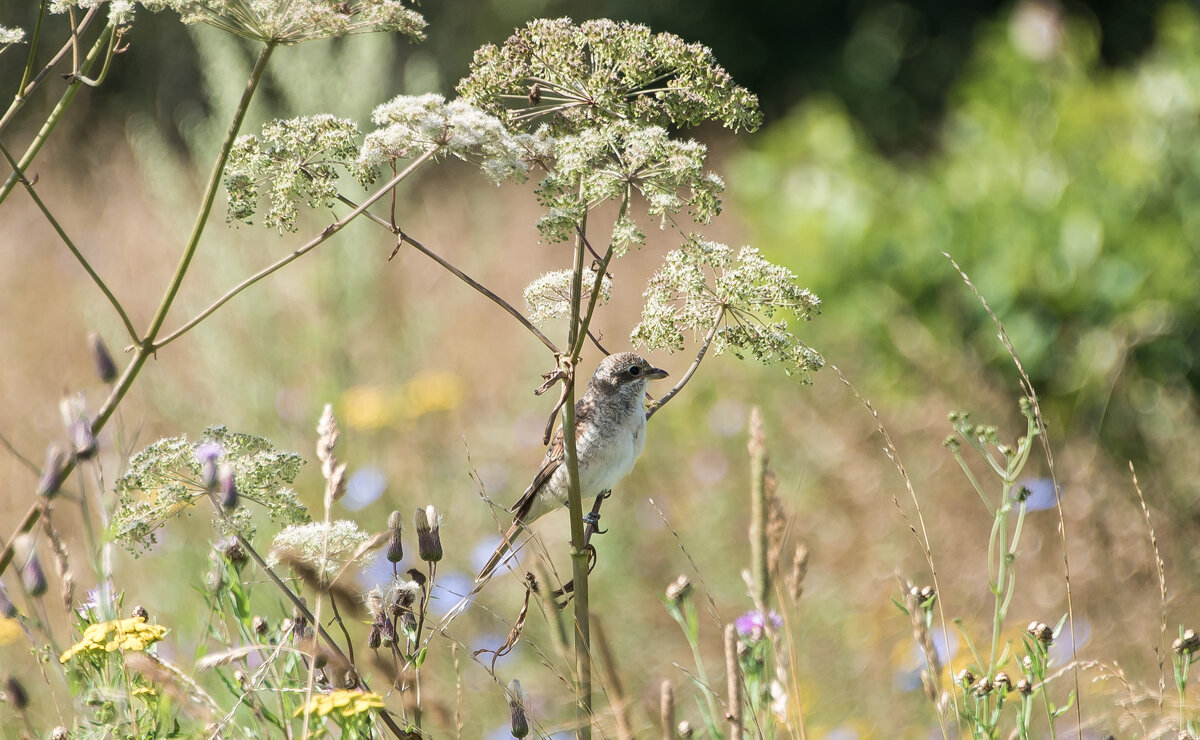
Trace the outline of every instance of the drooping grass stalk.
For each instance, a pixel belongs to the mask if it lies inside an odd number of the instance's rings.
[[[63,116],[83,82],[77,77],[70,82],[57,103],[19,161],[20,171],[27,170]],[[116,32],[114,26],[110,23],[105,28],[91,48],[80,68],[81,73],[90,70],[97,59],[108,47],[111,36]],[[0,187],[0,204],[9,194],[19,179],[15,170]]]
[[[750,457],[751,521],[751,572],[753,584],[752,598],[764,621],[769,621],[768,613],[770,581],[767,552],[767,522],[766,483],[768,456],[761,413],[756,406],[751,412],[748,450]]]

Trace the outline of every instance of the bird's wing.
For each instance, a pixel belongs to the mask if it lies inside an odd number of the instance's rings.
[[[552,477],[565,459],[565,451],[563,429],[560,427],[554,436],[541,466],[530,485],[510,510],[514,515],[514,521],[527,523],[526,518],[531,509],[537,494]],[[589,421],[593,406],[585,396],[575,405],[575,430],[577,442],[583,432],[584,424]]]

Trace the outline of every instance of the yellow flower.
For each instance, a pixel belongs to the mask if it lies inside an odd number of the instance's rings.
[[[376,694],[364,692],[357,690],[338,690],[328,694],[316,695],[306,704],[295,711],[294,716],[298,717],[306,714],[316,714],[323,717],[335,712],[344,717],[349,717],[375,709],[383,708],[384,704],[382,697]]]
[[[131,618],[93,624],[85,628],[81,640],[66,651],[60,657],[60,663],[66,663],[79,653],[97,654],[119,650],[138,652],[144,650],[149,646],[159,641],[166,635],[167,627],[155,624],[147,624],[144,617],[139,616]]]
[[[21,637],[22,631],[18,619],[0,618],[0,646],[15,641]]]

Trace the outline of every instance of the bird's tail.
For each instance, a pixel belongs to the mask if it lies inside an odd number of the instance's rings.
[[[514,543],[524,528],[520,523],[514,522],[504,535],[501,542],[476,577],[475,582],[480,583],[490,578],[495,569],[510,552]]]

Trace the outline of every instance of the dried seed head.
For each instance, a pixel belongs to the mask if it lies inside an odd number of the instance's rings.
[[[1032,683],[1028,679],[1020,679],[1016,685],[1017,691],[1023,695],[1029,695],[1032,691]]]
[[[113,383],[118,378],[118,371],[114,361],[105,344],[99,334],[93,332],[86,337],[92,356],[96,372],[101,381],[107,384]]]
[[[661,724],[664,730],[664,734],[669,733],[669,729],[675,725],[675,704],[673,687],[670,681],[664,680],[661,685],[660,706],[660,716]]]
[[[918,593],[921,606],[924,606],[930,603],[936,594],[935,589],[931,586],[922,587]]]
[[[975,676],[971,670],[964,669],[958,673],[956,677],[957,682],[964,687],[972,685],[975,681]]]
[[[264,617],[257,615],[252,618],[252,627],[255,633],[261,636],[266,634],[268,630],[268,626]]]
[[[55,727],[52,731],[51,736],[51,740],[68,740],[69,736],[68,729],[61,725]]]
[[[682,738],[687,739],[692,737],[694,733],[693,729],[689,721],[683,720],[678,723],[676,730],[678,735]]]
[[[410,568],[407,572],[408,577],[419,586],[423,588],[427,582],[427,578],[423,572],[415,568]]]
[[[803,594],[803,587],[807,572],[809,554],[807,546],[801,542],[795,549],[792,572],[787,580],[788,593],[793,602],[798,602]]]
[[[1005,672],[1001,671],[996,674],[994,678],[994,684],[997,688],[1001,688],[1006,691],[1012,690],[1012,684],[1009,675]]]
[[[19,681],[13,675],[9,675],[5,678],[4,687],[7,701],[16,709],[18,713],[22,713],[29,704],[28,695]]]
[[[524,703],[524,693],[520,683],[517,679],[513,679],[508,686],[508,692],[510,712],[510,728],[512,736],[519,739],[526,737],[529,733],[529,725]]]
[[[231,511],[237,507],[239,503],[239,499],[234,468],[231,464],[225,463],[220,466],[218,475],[219,481],[219,500],[222,507],[227,511]]]
[[[978,679],[974,684],[972,688],[973,692],[976,696],[984,696],[991,693],[993,686],[992,682],[985,676]]]
[[[249,557],[236,537],[227,537],[217,542],[215,546],[216,551],[226,558],[238,571],[247,561]]]
[[[440,521],[436,508],[430,505],[424,509],[417,509],[415,516],[415,526],[418,536],[419,556],[421,560],[431,563],[438,562],[442,559],[443,553],[440,537]]]
[[[145,620],[149,620],[149,616],[147,611],[142,605],[138,605],[133,608],[132,612],[132,616],[141,618]]]
[[[669,584],[666,590],[666,596],[668,600],[677,605],[681,604],[684,601],[692,594],[693,587],[689,579],[684,575],[680,575],[676,580]]]
[[[342,684],[343,688],[348,690],[358,686],[358,674],[352,669],[348,669],[343,673],[342,680]]]
[[[388,545],[386,555],[388,562],[397,563],[403,558],[402,535],[402,514],[398,511],[394,511],[389,515],[388,522],[388,528],[389,534]]]
[[[37,490],[38,494],[46,498],[52,498],[57,495],[61,487],[66,461],[65,453],[56,445],[52,444],[47,447],[44,466]]]

